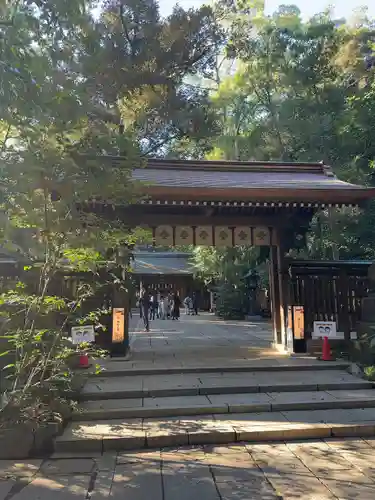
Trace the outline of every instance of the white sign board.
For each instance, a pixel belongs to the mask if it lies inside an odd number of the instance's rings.
[[[314,324],[314,330],[312,334],[312,338],[321,338],[325,337],[332,338],[337,338],[337,335],[336,322],[322,321],[315,321]]]
[[[94,342],[95,340],[94,326],[92,325],[87,325],[83,326],[79,326],[73,327],[71,329],[72,340],[73,344],[79,344],[89,342]]]

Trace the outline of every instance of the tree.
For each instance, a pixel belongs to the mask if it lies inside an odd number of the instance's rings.
[[[213,138],[210,158],[304,161],[322,160],[331,165],[340,178],[366,185],[371,184],[374,153],[373,126],[374,86],[374,33],[372,20],[364,19],[355,26],[342,20],[338,22],[330,17],[329,12],[317,15],[306,23],[301,20],[298,9],[292,6],[282,6],[273,16],[265,16],[260,9],[256,16],[245,13],[253,3],[237,4],[240,8],[234,13],[228,31],[227,54],[236,59],[237,71],[222,82],[212,100],[220,114],[225,109],[221,136]],[[314,219],[309,237],[308,253],[315,257],[368,257],[373,254],[370,242],[374,240],[372,209],[363,212],[344,210],[334,213],[323,212]]]
[[[91,25],[86,35],[82,39],[83,49],[79,60],[84,77],[83,84],[97,104],[105,107],[111,121],[122,122],[125,129],[135,133],[144,155],[165,155],[171,141],[193,137],[199,140],[208,128],[203,123],[212,123],[213,119],[209,110],[207,91],[189,86],[186,80],[189,75],[210,73],[215,55],[215,48],[222,37],[211,8],[204,6],[197,10],[192,9],[185,11],[177,5],[167,19],[161,18],[157,2],[153,0],[110,0],[105,2],[99,19]]]
[[[11,290],[2,295],[1,304],[7,316],[6,332],[15,361],[9,367],[12,386],[4,408],[18,408],[23,417],[32,413],[40,416],[39,407],[51,411],[51,398],[59,387],[70,381],[65,359],[69,352],[65,337],[69,318],[84,322],[88,320],[81,308],[84,300],[95,292],[95,286],[101,286],[102,267],[115,284],[123,281],[122,273],[117,274],[116,247],[135,243],[137,236],[123,221],[114,219],[110,212],[112,204],[133,202],[137,194],[131,179],[131,169],[141,163],[143,155],[158,152],[167,145],[171,134],[189,135],[195,133],[195,120],[199,119],[203,95],[184,92],[183,79],[190,72],[202,71],[209,67],[211,42],[219,35],[214,28],[210,9],[185,12],[177,7],[169,20],[160,20],[155,1],[106,2],[99,20],[91,16],[91,1],[67,1],[19,2],[11,23],[1,27],[0,49],[2,58],[0,67],[1,199],[4,223],[2,243],[36,262],[29,273],[34,279]],[[90,273],[92,284],[84,280],[73,296],[56,296],[50,292],[55,276],[76,271]],[[128,160],[119,167],[103,163],[97,154],[122,154]],[[26,317],[21,325],[13,322],[15,315],[8,314],[10,306]],[[104,203],[108,209],[93,212],[87,205],[92,202]],[[63,321],[54,325],[47,320],[63,315]],[[83,161],[82,153],[91,154],[90,159]]]

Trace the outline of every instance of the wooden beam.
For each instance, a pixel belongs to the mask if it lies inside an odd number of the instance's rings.
[[[253,227],[262,226],[276,228],[282,228],[288,224],[287,217],[269,215],[259,216],[243,216],[236,214],[232,216],[224,216],[216,215],[212,216],[192,215],[144,214],[135,213],[131,215],[129,213],[129,222],[134,226],[142,226],[155,227],[163,225],[178,226],[202,226],[206,225],[213,226],[227,226],[231,227],[242,226],[248,226]]]

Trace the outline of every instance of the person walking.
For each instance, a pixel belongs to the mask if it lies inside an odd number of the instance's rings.
[[[141,316],[143,320],[145,329],[145,331],[149,332],[149,317],[150,303],[150,299],[148,294],[145,288],[143,288],[140,293],[139,305],[140,307]]]
[[[178,320],[180,316],[181,299],[180,298],[177,292],[173,295],[173,304],[171,313],[172,319],[173,320]]]
[[[191,304],[191,299],[189,295],[187,295],[184,300],[183,303],[185,307],[185,314],[188,315],[190,314]]]
[[[155,295],[153,295],[152,297],[151,295],[150,313],[150,320],[155,320],[156,316],[157,318],[158,308],[158,303],[157,299]]]
[[[198,297],[195,291],[192,296],[192,302],[193,310],[193,314],[198,315],[198,310],[199,306],[198,301]]]

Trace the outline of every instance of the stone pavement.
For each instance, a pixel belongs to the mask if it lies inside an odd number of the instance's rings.
[[[375,391],[372,383],[349,374],[346,362],[333,362],[325,363],[309,357],[288,357],[270,349],[270,328],[268,323],[222,322],[207,314],[196,317],[182,316],[181,321],[154,321],[150,333],[140,331],[137,325],[137,317],[133,319],[132,354],[128,360],[116,358],[103,361],[103,373],[90,379],[82,391],[80,404],[61,436],[55,438],[54,451],[65,452],[104,451],[155,448],[159,447],[249,441],[257,442],[300,439],[375,435]]]
[[[199,360],[204,360],[216,358],[237,359],[246,359],[253,356],[272,357],[279,357],[278,353],[271,349],[272,337],[272,327],[270,322],[230,321],[223,321],[208,313],[202,313],[198,316],[190,316],[182,313],[179,321],[166,320],[157,320],[150,322],[150,332],[144,332],[142,324],[138,314],[133,315],[130,325],[130,346],[132,353],[131,360],[142,367],[151,363],[157,364],[173,361],[181,365],[194,359]]]
[[[359,439],[350,438],[267,444],[239,443],[225,446],[211,445],[175,448],[161,448],[149,451],[67,454],[57,453],[44,460],[0,461],[0,500],[76,500],[81,499],[106,500],[208,500],[373,500],[375,488],[375,438]]]

